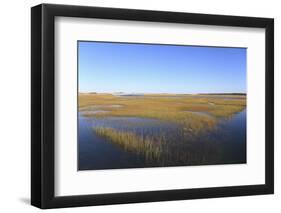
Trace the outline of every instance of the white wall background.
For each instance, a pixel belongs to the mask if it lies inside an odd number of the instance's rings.
[[[0,141],[1,145],[0,152],[0,212],[39,212],[40,210],[29,205],[30,189],[30,7],[43,2],[35,0],[23,1],[19,0],[1,1],[0,23],[1,29],[0,38],[0,95],[1,99],[0,122],[1,128]],[[281,212],[281,147],[279,143],[281,139],[281,75],[278,71],[281,67],[279,59],[281,52],[280,40],[281,34],[281,3],[277,0],[250,1],[244,0],[227,1],[223,0],[196,0],[192,1],[184,0],[109,0],[105,1],[99,0],[45,0],[44,3],[75,4],[94,6],[117,7],[140,9],[165,10],[187,12],[218,14],[251,16],[270,17],[275,18],[275,130],[275,195],[256,196],[229,198],[208,199],[138,204],[116,205],[97,207],[89,207],[49,210],[53,212],[123,212],[181,212],[226,212],[230,213],[245,212]]]

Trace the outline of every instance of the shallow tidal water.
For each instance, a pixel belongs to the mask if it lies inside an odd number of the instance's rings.
[[[184,137],[180,129],[179,125],[172,123],[160,121],[155,119],[132,117],[111,117],[99,118],[83,116],[83,112],[79,112],[78,149],[78,170],[116,169],[127,168],[136,168],[168,166],[180,166],[228,164],[246,163],[246,109],[229,118],[220,119],[215,129],[195,136]],[[164,134],[166,139],[172,144],[174,151],[180,153],[186,150],[195,156],[188,159],[183,159],[179,156],[168,160],[164,158],[156,161],[146,159],[143,155],[127,151],[118,146],[107,139],[96,134],[94,129],[100,127],[112,128],[117,130],[133,132],[136,134],[159,136]]]

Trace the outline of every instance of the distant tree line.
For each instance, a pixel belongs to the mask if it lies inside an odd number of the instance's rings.
[[[199,95],[237,95],[242,96],[240,95],[245,96],[246,96],[246,93],[199,93]]]

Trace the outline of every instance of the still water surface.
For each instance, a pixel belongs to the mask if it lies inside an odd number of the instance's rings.
[[[131,117],[113,117],[99,118],[82,116],[84,112],[79,112],[79,126],[78,157],[78,170],[114,169],[125,168],[141,168],[146,167],[169,166],[201,165],[212,164],[223,164],[246,163],[246,109],[232,117],[225,119],[220,119],[218,124],[214,130],[189,138],[182,138],[179,132],[179,126],[173,123],[165,122],[154,119]],[[142,155],[126,151],[121,148],[107,139],[96,134],[93,129],[99,127],[104,127],[111,128],[122,131],[129,131],[138,134],[151,135],[155,136],[164,134],[168,141],[177,145],[180,150],[183,143],[185,147],[198,155],[205,155],[200,157],[205,159],[204,163],[195,160],[185,161],[176,161],[163,163],[148,161]],[[201,144],[203,144],[210,144],[207,146]],[[191,141],[196,143],[189,143]]]

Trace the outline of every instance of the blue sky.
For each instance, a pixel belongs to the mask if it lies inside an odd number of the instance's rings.
[[[137,93],[213,93],[246,92],[246,48],[225,48],[211,47],[189,46],[165,45],[143,44],[120,43],[100,42],[92,42],[78,41],[78,64],[79,92],[114,92]]]

